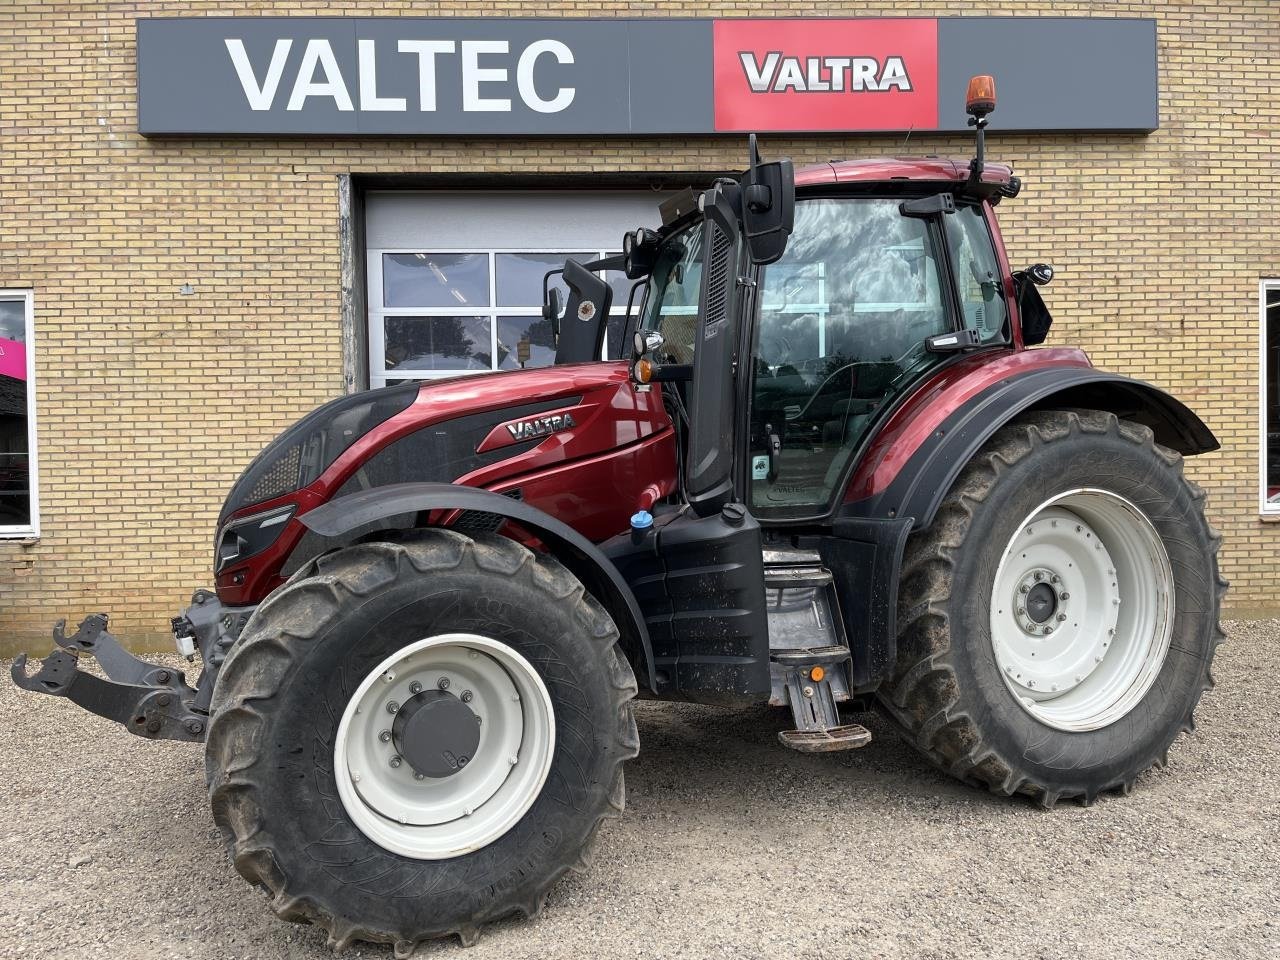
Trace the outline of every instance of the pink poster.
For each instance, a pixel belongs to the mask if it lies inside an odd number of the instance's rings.
[[[25,345],[21,342],[0,338],[0,375],[7,376],[24,382],[27,378],[26,352]]]

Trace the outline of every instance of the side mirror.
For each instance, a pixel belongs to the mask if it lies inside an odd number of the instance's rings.
[[[752,262],[761,265],[775,262],[782,257],[794,222],[795,198],[794,170],[790,160],[782,160],[765,163],[760,162],[755,137],[753,133],[749,139],[750,166],[742,182],[742,219],[745,242]]]
[[[563,270],[563,278],[569,292],[557,340],[556,364],[591,362],[601,358],[607,319],[612,302],[612,289],[608,282],[576,261],[568,259]]]
[[[542,312],[543,319],[555,326],[563,310],[559,288],[551,287],[545,291]]]

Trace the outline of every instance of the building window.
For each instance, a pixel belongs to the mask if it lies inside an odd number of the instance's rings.
[[[1260,314],[1261,392],[1260,426],[1261,432],[1260,495],[1261,509],[1264,514],[1280,515],[1280,279],[1261,281],[1259,301]]]
[[[24,538],[38,536],[37,488],[35,446],[35,408],[33,338],[33,298],[30,290],[0,290],[0,538]]]
[[[481,372],[549,366],[554,360],[555,344],[550,324],[541,317],[543,276],[562,267],[567,257],[586,263],[609,254],[602,250],[372,250],[368,255],[370,386],[375,388],[407,380],[432,379]],[[617,355],[631,285],[618,273],[607,275],[614,286],[614,305],[610,314],[605,356]],[[564,297],[567,292],[557,276],[553,279]]]

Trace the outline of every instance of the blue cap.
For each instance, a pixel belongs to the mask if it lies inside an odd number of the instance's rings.
[[[653,516],[646,510],[640,510],[631,516],[630,521],[632,529],[649,529],[653,524]]]

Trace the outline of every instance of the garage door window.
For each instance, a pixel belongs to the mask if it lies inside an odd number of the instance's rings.
[[[554,361],[555,345],[551,324],[541,316],[543,276],[562,267],[566,257],[586,262],[608,255],[608,250],[486,250],[482,251],[406,250],[370,250],[370,384],[377,387],[407,380],[429,379],[497,370],[509,370],[547,366]],[[610,321],[611,341],[619,340],[628,291],[625,281],[617,281]],[[557,276],[554,285],[567,292]]]
[[[33,339],[33,296],[29,290],[0,290],[0,538],[22,538],[38,536],[35,434]]]

